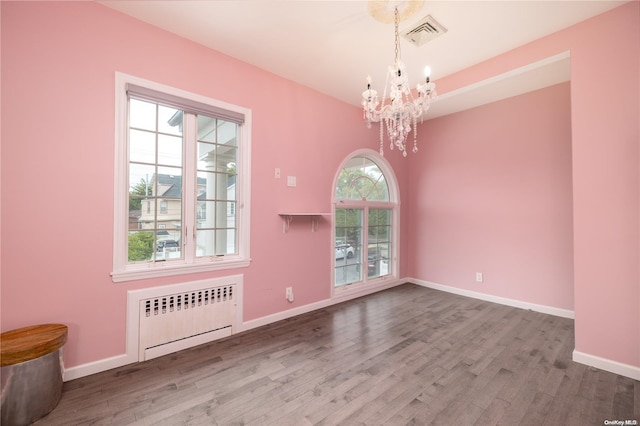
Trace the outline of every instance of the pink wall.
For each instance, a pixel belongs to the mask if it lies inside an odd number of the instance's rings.
[[[69,341],[64,349],[67,368],[124,354],[126,294],[128,290],[240,273],[245,274],[244,320],[249,320],[330,298],[332,248],[330,221],[321,222],[319,232],[311,233],[309,220],[292,224],[290,232],[284,236],[278,212],[289,209],[329,212],[334,174],[345,156],[361,147],[377,148],[377,132],[366,129],[359,109],[118,13],[93,2],[2,2],[2,237],[2,331],[43,322],[61,322],[70,325]],[[253,110],[251,244],[252,263],[249,268],[213,273],[114,284],[111,279],[113,240],[114,77],[116,70],[246,107]],[[289,305],[284,296],[286,286],[294,286],[295,302]],[[297,188],[286,188],[286,175],[297,175]],[[275,167],[281,168],[283,179],[273,179]],[[405,171],[396,167],[397,177],[402,184]]]
[[[296,225],[284,236],[277,211],[304,208],[329,211],[333,176],[344,157],[359,147],[377,148],[377,133],[357,124],[361,119],[360,110],[90,2],[2,2],[2,161],[1,310],[2,330],[37,323],[59,321],[70,325],[70,338],[65,351],[66,365],[73,367],[124,353],[126,290],[236,273],[245,273],[245,321],[324,299],[330,293],[331,231],[326,221],[317,233],[311,234],[307,222]],[[114,284],[109,277],[112,265],[114,118],[114,74],[117,70],[253,109],[252,216],[252,263],[249,268],[218,273]],[[574,307],[576,318],[576,348],[583,352],[640,367],[639,268],[639,179],[638,124],[640,4],[635,2],[437,82],[440,93],[571,49],[572,61],[571,110],[573,190]],[[421,190],[408,184],[406,163],[398,156],[388,156],[400,183],[403,223],[418,227],[421,221],[409,200]],[[401,276],[432,273],[421,268],[425,241],[409,240],[405,225],[401,235]],[[429,123],[420,154],[409,159],[412,172],[428,160]],[[497,261],[486,272],[487,286],[497,284],[495,291],[512,291],[512,286],[490,281],[503,271]],[[297,175],[298,188],[287,188],[285,179],[273,180],[274,167],[281,168],[283,176]],[[550,290],[530,289],[531,302],[547,300]],[[294,285],[297,299],[292,306],[284,300],[284,287]],[[560,306],[570,306],[571,300],[565,289],[553,296]],[[478,266],[470,263],[458,265],[474,273]],[[555,278],[568,274],[567,269],[558,267]],[[513,211],[518,206],[505,204],[500,208]],[[488,246],[487,251],[498,252],[500,247]],[[453,188],[452,197],[465,188]],[[464,114],[483,114],[481,109]],[[446,119],[433,123],[434,130]],[[545,263],[547,275],[553,267]]]
[[[413,232],[409,234],[410,276],[431,282],[562,309],[573,310],[570,90],[568,82],[452,115],[428,121],[421,156],[412,157],[410,211],[415,215],[410,225]],[[475,272],[484,273],[484,281],[481,285],[475,281]]]
[[[571,54],[571,102],[573,233],[573,282],[576,338],[576,351],[640,368],[640,268],[640,176],[639,172],[640,106],[640,2],[629,2],[621,7],[509,52],[439,81],[439,91],[443,93],[568,50]],[[418,274],[417,278],[445,280],[447,284],[464,288],[469,287],[470,272],[480,268],[474,257],[465,258],[463,263],[456,266],[465,272],[444,274],[441,265],[439,272],[427,271],[418,264],[433,255],[434,244],[418,239],[411,244],[410,273]],[[487,235],[482,217],[465,215],[460,220],[478,220],[460,224],[481,232],[486,241]],[[463,116],[446,118],[460,126],[473,124],[478,110]],[[416,177],[416,169],[433,162],[427,156],[411,160],[412,175]],[[535,296],[557,298],[557,307],[570,302],[564,288],[561,293]],[[430,139],[429,132],[422,132],[424,145],[433,144],[436,150],[444,141]],[[416,227],[422,221],[419,210],[413,210],[409,226]],[[443,120],[436,120],[430,128],[442,132]],[[422,188],[413,186],[411,195],[420,196]],[[455,202],[439,199],[427,201],[432,204]],[[497,272],[505,274],[513,272],[509,266]],[[503,282],[494,290],[508,291]],[[534,295],[537,290],[528,288],[521,291]],[[459,201],[460,195],[452,190],[450,196]],[[497,249],[493,246],[485,247],[491,253]],[[524,278],[529,271],[519,271]],[[468,241],[476,236],[467,234]],[[557,271],[566,277],[568,272]]]

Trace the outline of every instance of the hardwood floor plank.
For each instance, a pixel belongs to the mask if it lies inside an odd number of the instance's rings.
[[[616,419],[634,419],[634,416],[638,413],[634,413],[634,381],[628,378],[618,376],[616,378],[615,393],[613,399],[613,407],[612,411],[613,415]],[[638,422],[640,423],[640,418],[638,418]]]
[[[597,371],[597,383],[595,389],[594,397],[591,402],[591,408],[589,420],[594,423],[598,422],[603,424],[603,421],[610,418],[606,413],[613,413],[613,401],[616,389],[616,376],[602,371]]]
[[[543,425],[545,420],[549,413],[553,402],[553,397],[546,393],[538,391],[535,394],[529,406],[522,416],[520,424],[524,426],[538,426]]]
[[[458,417],[454,418],[450,424],[461,425],[474,425],[478,420],[483,413],[485,409],[476,405],[472,403],[467,403]]]
[[[488,408],[489,406],[501,391],[505,384],[511,380],[513,373],[509,370],[502,368],[500,368],[496,374],[492,378],[487,385],[478,390],[478,392],[474,393],[472,401],[475,405],[479,406],[484,409]]]
[[[489,426],[501,424],[500,420],[510,405],[508,402],[495,398],[491,403],[476,422],[475,425],[482,426]]]
[[[64,383],[60,405],[36,425],[225,425],[282,426],[332,425],[494,425],[603,425],[603,419],[640,419],[640,382],[572,362],[574,341],[572,320],[454,295],[409,284],[295,317],[176,353]]]

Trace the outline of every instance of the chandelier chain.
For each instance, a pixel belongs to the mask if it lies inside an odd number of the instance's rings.
[[[399,11],[397,5],[394,10],[395,36],[395,60],[396,64],[399,61],[400,55],[399,29]]]

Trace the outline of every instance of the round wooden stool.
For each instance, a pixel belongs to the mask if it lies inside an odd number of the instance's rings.
[[[58,404],[62,389],[62,348],[67,340],[68,329],[66,325],[58,324],[47,324],[26,327],[2,333],[0,337],[1,390],[2,394],[0,409],[1,413],[0,421],[1,425],[27,425],[48,414]]]

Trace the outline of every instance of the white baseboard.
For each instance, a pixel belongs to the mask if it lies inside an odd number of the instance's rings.
[[[407,281],[421,286],[468,297],[519,308],[525,309],[566,318],[574,319],[574,311],[537,304],[486,294],[435,283],[414,278],[408,278]]]
[[[467,290],[434,283],[413,278],[408,278],[407,281],[422,286],[451,293],[496,303],[530,310],[556,316],[574,319],[574,312],[572,311],[505,298]],[[574,350],[572,355],[573,361],[627,377],[636,380],[640,380],[640,367],[625,364]]]
[[[255,328],[300,315],[317,310],[353,299],[371,294],[394,287],[401,284],[408,282],[405,278],[400,280],[390,280],[359,287],[346,291],[340,291],[331,298],[298,307],[288,310],[269,315],[242,323],[241,331],[246,331]]]
[[[241,327],[241,331],[246,331],[266,325],[310,312],[332,305],[331,299],[326,299],[321,301],[301,306],[285,311],[280,312],[244,322]]]
[[[137,356],[132,356],[127,354],[123,354],[112,357],[64,369],[63,376],[63,381],[68,381],[91,375],[129,364],[137,362]]]
[[[629,365],[606,359],[574,350],[572,357],[574,362],[580,363],[613,373],[621,375],[636,380],[640,380],[640,367]]]

